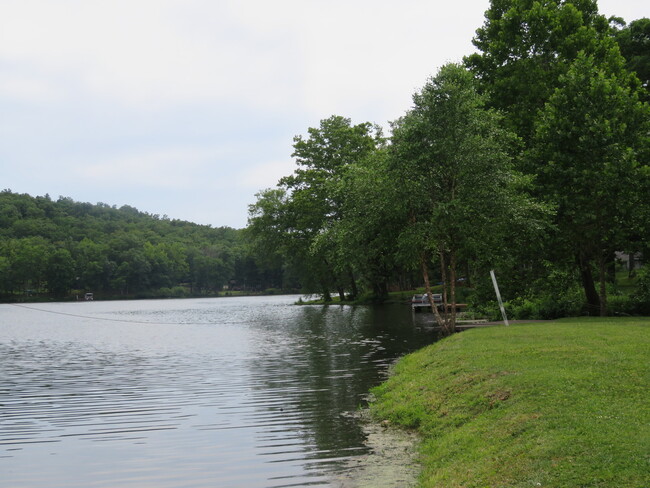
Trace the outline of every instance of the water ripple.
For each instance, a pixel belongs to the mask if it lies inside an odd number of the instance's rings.
[[[348,468],[347,460],[367,452],[364,433],[352,416],[344,415],[362,405],[368,388],[377,383],[397,356],[431,341],[431,337],[414,329],[403,312],[376,314],[376,310],[290,306],[294,299],[279,297],[267,299],[188,300],[75,304],[42,304],[35,310],[0,305],[0,470],[3,474],[0,487],[22,488],[95,487],[219,487],[274,488],[297,486],[332,486],[333,475]]]

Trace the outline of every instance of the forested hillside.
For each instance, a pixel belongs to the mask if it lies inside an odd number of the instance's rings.
[[[97,297],[147,297],[212,295],[223,290],[259,291],[266,288],[283,286],[281,272],[275,268],[261,273],[249,253],[242,237],[242,231],[226,227],[214,228],[144,213],[128,206],[117,207],[104,204],[79,203],[67,198],[51,199],[48,195],[35,197],[6,190],[0,193],[0,296],[6,300],[18,300],[27,297],[74,297],[90,291]]]

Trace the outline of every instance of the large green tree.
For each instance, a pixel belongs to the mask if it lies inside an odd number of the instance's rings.
[[[346,197],[342,208],[344,217],[332,223],[326,237],[333,240],[342,257],[344,263],[353,268],[361,283],[363,289],[371,292],[373,301],[383,302],[388,296],[389,286],[394,283],[403,284],[408,275],[396,252],[397,238],[405,220],[404,207],[401,203],[401,189],[396,186],[390,171],[390,151],[386,148],[381,148],[365,159],[349,168],[341,185]]]
[[[282,194],[272,191],[262,194],[263,200],[251,208],[252,212],[249,226],[266,233],[265,226],[269,224],[268,231],[270,235],[276,235],[279,224],[288,240],[283,247],[288,251],[285,255],[301,261],[301,266],[319,285],[320,291],[327,301],[330,296],[330,290],[335,288],[341,299],[346,299],[346,289],[354,297],[358,292],[353,266],[345,260],[345,250],[341,248],[333,230],[334,224],[344,218],[343,210],[346,196],[342,182],[349,168],[370,156],[383,141],[379,128],[369,123],[353,125],[349,119],[339,116],[333,116],[320,121],[319,128],[308,128],[308,137],[295,136],[292,156],[296,159],[297,167],[293,174],[282,179],[279,184]]]
[[[245,231],[252,253],[261,269],[282,269],[283,274],[288,270],[299,277],[304,291],[320,293],[326,301],[331,300],[332,274],[329,264],[312,251],[313,236],[318,232],[313,227],[313,218],[304,208],[312,202],[300,199],[295,200],[290,197],[286,188],[279,187],[272,189],[267,189],[258,193],[256,202],[249,206],[248,226]]]
[[[567,246],[578,262],[588,303],[592,309],[599,309],[602,316],[607,313],[606,281],[606,268],[616,250],[630,249],[640,237],[634,225],[635,214],[647,207],[647,153],[650,130],[650,112],[648,106],[639,101],[638,92],[630,88],[630,76],[623,72],[614,73],[591,56],[581,53],[565,75],[560,77],[561,88],[556,89],[539,117],[529,155],[538,171],[539,191],[558,206],[557,223],[560,233],[560,242]],[[591,274],[591,264],[597,264],[599,286],[597,293]]]
[[[63,297],[73,288],[75,281],[75,263],[69,251],[64,248],[60,247],[51,253],[48,258],[46,276],[49,290],[57,297]]]
[[[534,206],[516,191],[520,178],[512,171],[512,149],[516,141],[514,135],[502,128],[500,114],[485,108],[486,97],[478,93],[473,75],[460,65],[445,65],[413,98],[414,106],[394,129],[392,149],[392,179],[401,189],[401,204],[406,206],[405,224],[401,237],[401,249],[421,266],[423,278],[438,322],[448,333],[455,329],[456,285],[460,260],[482,257],[485,262],[498,255],[500,242],[506,235],[506,225],[522,218]],[[438,314],[430,292],[428,267],[431,257],[439,264],[444,285],[443,300],[450,313],[446,318]]]
[[[650,18],[643,18],[632,21],[622,28],[615,31],[615,38],[620,48],[621,53],[626,60],[626,65],[627,69],[635,73],[641,82],[646,91],[645,96],[647,102],[650,97]]]
[[[611,47],[616,44],[612,37],[608,20],[598,13],[596,0],[492,0],[489,9],[485,12],[485,24],[477,30],[473,43],[479,52],[465,58],[466,63],[479,79],[483,89],[490,93],[490,104],[508,114],[506,122],[527,143],[534,131],[535,118],[558,85],[560,75],[566,73],[573,60],[583,51],[600,59],[611,58]],[[619,62],[614,55],[612,62]]]
[[[607,19],[599,14],[596,0],[492,0],[483,26],[479,28],[473,41],[479,52],[465,58],[466,63],[478,77],[483,91],[489,95],[491,106],[499,108],[506,115],[505,122],[520,136],[529,156],[534,153],[536,157],[520,157],[516,159],[518,169],[537,178],[536,195],[559,206],[555,224],[558,231],[549,235],[543,245],[544,253],[529,253],[527,268],[539,270],[540,276],[531,276],[527,283],[544,281],[545,270],[568,271],[577,265],[589,307],[597,311],[603,302],[594,284],[593,273],[602,274],[594,266],[600,258],[575,243],[569,236],[579,237],[566,206],[554,195],[560,192],[570,201],[573,193],[588,194],[592,186],[587,177],[568,186],[563,178],[566,172],[555,164],[549,164],[550,146],[555,145],[553,160],[562,159],[566,168],[579,167],[582,156],[577,156],[578,142],[586,140],[596,144],[587,119],[581,119],[574,129],[584,131],[572,142],[567,142],[561,133],[554,134],[552,129],[540,130],[549,124],[549,104],[559,104],[557,90],[565,90],[569,71],[577,69],[576,60],[587,57],[596,70],[607,74],[622,91],[641,94],[639,79],[629,72],[634,50],[643,45],[643,36],[638,34],[640,26],[636,26],[634,37],[631,30],[616,30],[615,24],[621,19]],[[566,108],[587,110],[582,116],[597,115],[584,104],[595,103],[596,93],[586,84],[574,87],[575,106]],[[581,210],[576,197],[571,207],[573,213],[587,218],[591,209],[586,204]],[[642,234],[640,220],[635,215],[626,221],[627,231],[635,227],[637,234]],[[610,130],[603,125],[593,124],[592,129],[605,130],[603,137],[610,137],[610,144],[617,144]],[[622,206],[629,193],[617,192],[609,198],[619,199],[614,207]],[[590,167],[589,174],[595,178],[597,163]],[[644,213],[643,206],[637,206],[637,215]],[[621,49],[628,53],[628,60],[621,55]],[[550,182],[556,182],[556,189],[550,190]],[[637,159],[648,161],[639,152]],[[610,220],[611,229],[618,227]],[[556,120],[562,114],[558,110]],[[627,143],[620,141],[621,148]],[[613,256],[613,248],[608,253]]]

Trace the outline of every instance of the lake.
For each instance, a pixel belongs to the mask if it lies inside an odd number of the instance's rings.
[[[0,486],[9,488],[108,487],[275,488],[297,486],[337,487],[336,479],[353,464],[349,462],[368,453],[364,428],[353,413],[365,404],[368,390],[382,381],[396,358],[436,340],[435,332],[412,315],[409,306],[357,307],[294,306],[297,296],[194,299],[0,305]]]

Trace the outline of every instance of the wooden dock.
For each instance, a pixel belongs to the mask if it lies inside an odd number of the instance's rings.
[[[427,294],[421,295],[414,295],[411,301],[411,307],[414,312],[418,312],[427,311],[432,312],[430,303]],[[433,294],[434,302],[438,309],[441,313],[444,309],[443,299],[441,294]],[[462,312],[466,308],[468,304],[458,303],[456,305],[456,312]],[[451,304],[447,304],[447,312],[451,312]]]
[[[414,312],[419,312],[428,310],[431,311],[431,305],[427,294],[417,294],[412,296],[411,303],[411,307]],[[442,294],[433,294],[434,302],[439,309],[442,305]]]

